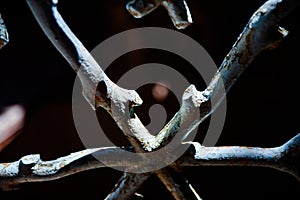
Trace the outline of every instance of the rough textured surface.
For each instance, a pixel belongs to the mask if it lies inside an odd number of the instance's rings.
[[[247,56],[242,56],[241,59],[242,57],[241,61],[243,61],[240,63],[245,63],[245,58],[246,60]]]
[[[236,146],[220,147],[205,147],[196,142],[191,142],[194,146],[195,150],[194,159],[190,161],[186,160],[182,163],[187,166],[195,164],[195,166],[250,166],[267,167],[272,168],[283,171],[290,174],[296,178],[300,182],[299,170],[300,146],[300,134],[298,134],[284,144],[278,147],[271,148],[251,147]]]
[[[130,14],[136,18],[140,18],[150,13],[157,8],[157,7],[162,6],[167,10],[170,17],[171,18],[174,25],[177,29],[184,29],[193,23],[190,11],[185,0],[134,0],[129,2],[126,6],[126,7]]]
[[[299,171],[300,134],[298,134],[281,146],[272,148],[248,147],[233,146],[225,147],[205,147],[195,142],[186,142],[194,145],[195,149],[194,153],[188,152],[176,162],[177,167],[187,167],[192,166],[196,167],[203,166],[249,166],[268,167],[283,171],[292,175],[300,182]],[[107,167],[94,158],[92,155],[95,154],[111,159],[111,166],[129,166],[133,164],[130,161],[126,162],[121,162],[115,159],[116,156],[122,156],[122,152],[117,148],[96,148],[94,149],[89,149],[78,152],[50,161],[42,161],[39,155],[28,155],[23,157],[18,161],[10,163],[4,163],[0,164],[0,188],[5,189],[13,189],[21,183],[47,181],[53,180],[78,173],[79,172],[97,168]],[[107,199],[129,198],[133,195],[132,191],[136,191],[136,187],[140,187],[143,182],[151,175],[151,173],[139,174],[132,174],[124,173],[120,180],[116,185],[115,190],[107,196]],[[175,171],[164,169],[155,173],[161,178],[167,186],[170,192],[174,191],[174,196],[178,199],[183,199],[186,189],[179,189],[190,184],[181,176],[173,176]],[[192,189],[190,192],[190,198],[198,197],[196,193],[191,193]]]
[[[33,1],[27,1],[27,2],[36,19],[46,35],[51,42],[70,64],[76,72],[81,81],[84,95],[86,99],[94,109],[101,105],[112,117],[133,146],[137,152],[144,152],[137,140],[144,140],[153,137],[138,119],[138,117],[133,117],[133,114],[129,111],[133,108],[131,107],[140,105],[142,101],[136,91],[123,89],[112,82],[106,75],[94,59],[89,53],[78,39],[69,28],[57,10],[57,1],[41,1],[37,0]],[[124,186],[129,187],[130,192],[134,193],[137,187],[133,188],[127,184]],[[102,83],[102,90],[95,91],[99,83]],[[110,194],[112,195],[121,190],[117,189]]]

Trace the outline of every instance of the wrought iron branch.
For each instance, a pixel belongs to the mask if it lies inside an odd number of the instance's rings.
[[[50,161],[45,161],[41,160],[40,155],[30,155],[22,157],[20,160],[10,163],[4,163],[0,164],[0,188],[4,190],[12,189],[16,188],[19,184],[25,183],[47,181],[54,180],[68,176],[84,171],[92,169],[97,169],[105,167],[122,166],[130,166],[134,163],[125,160],[119,161],[118,157],[124,156],[124,151],[114,147],[108,147],[106,148],[97,148],[84,150]],[[291,174],[300,182],[300,133],[299,133],[281,146],[271,148],[232,146],[209,147],[205,147],[196,142],[185,142],[193,145],[196,149],[187,152],[175,163],[179,167],[221,166],[252,166],[273,168]],[[126,176],[123,176],[123,181],[115,185],[118,189],[120,184],[131,184],[131,187],[137,187],[132,183],[139,183],[144,181],[148,176],[138,176],[134,179],[130,179]],[[110,162],[105,165],[95,159],[95,154],[105,160]],[[112,199],[121,198],[120,196],[111,196],[106,199]],[[123,198],[131,195],[131,193],[125,194],[121,192]]]
[[[167,125],[155,136],[151,135],[135,114],[130,114],[130,109],[135,106],[139,105],[143,102],[135,91],[123,89],[114,84],[105,74],[97,63],[67,26],[58,12],[55,4],[51,1],[27,1],[36,18],[48,37],[56,47],[73,67],[82,81],[83,93],[93,108],[103,107],[110,113],[126,136],[133,140],[133,137],[143,144],[144,149],[151,151],[161,146],[170,136],[174,136],[184,124],[188,128],[182,134],[184,139],[188,133],[197,126],[191,124],[199,124],[204,120],[215,110],[226,94],[242,73],[251,63],[255,58],[259,54],[265,50],[275,48],[281,40],[289,33],[279,25],[283,19],[300,4],[295,0],[269,0],[258,9],[252,16],[230,51],[227,55],[207,88],[203,91],[197,91],[193,85],[187,88],[183,96],[183,102],[179,111]],[[201,107],[200,119],[191,113],[199,112]],[[99,84],[102,88],[97,90],[95,101],[94,92]],[[211,108],[210,101],[214,102],[215,107]]]
[[[146,15],[147,15],[160,6],[162,6],[167,10],[169,15],[171,18],[174,25],[177,29],[184,29],[190,25],[191,25],[193,21],[192,20],[191,14],[185,0],[134,0],[127,3],[126,7],[130,14],[136,18],[140,18],[145,16]]]
[[[138,174],[128,173],[124,172],[122,176],[115,185],[115,186],[105,199],[106,200],[116,200],[129,199],[133,197],[136,192],[147,179],[152,174],[150,173],[146,173]]]
[[[26,0],[29,6],[39,24],[49,39],[74,69],[81,81],[83,90],[83,94],[92,107],[95,109],[101,106],[109,113],[126,136],[137,152],[141,152],[145,151],[141,147],[141,143],[147,150],[151,151],[153,145],[155,145],[155,137],[151,135],[136,115],[132,111],[134,107],[140,105],[142,101],[136,91],[123,89],[112,82],[106,75],[99,65],[85,48],[84,46],[69,28],[58,11],[57,6],[58,1],[54,0],[47,0],[43,1],[39,0]],[[136,177],[128,173],[126,176]]]
[[[26,0],[38,22],[50,40],[71,65],[77,73],[82,83],[84,95],[94,109],[100,106],[104,108],[110,113],[124,133],[135,147],[139,147],[138,141],[144,145],[144,148],[150,151],[163,145],[166,140],[181,131],[182,141],[190,131],[195,128],[194,124],[198,125],[213,112],[216,107],[210,107],[209,101],[216,101],[216,105],[223,100],[225,94],[241,74],[259,53],[267,49],[275,48],[280,40],[287,35],[287,31],[279,26],[280,22],[300,3],[295,0],[269,0],[255,12],[230,52],[226,57],[220,67],[207,89],[201,92],[190,86],[185,92],[184,97],[187,103],[183,103],[179,111],[163,130],[156,136],[152,136],[143,125],[140,121],[137,116],[131,117],[130,112],[133,107],[141,104],[143,102],[135,91],[123,89],[112,83],[81,43],[71,31],[65,23],[56,8],[57,1],[50,1]],[[268,153],[261,153],[259,159],[251,156],[252,154],[262,152],[270,152],[275,149],[250,148],[240,147],[206,147],[200,146],[196,151],[196,158],[201,163],[212,163],[216,162],[226,164],[240,163],[239,159],[247,165],[253,163],[267,160]],[[291,161],[290,157],[299,161],[299,135],[289,143],[293,145],[285,145],[273,155],[277,158],[279,153],[283,154],[279,159],[275,159],[276,163],[282,163],[278,169],[288,171],[298,166]],[[33,156],[32,160],[26,157],[21,161],[7,165],[19,169],[26,161],[30,165],[34,165],[41,160],[37,156]],[[218,159],[205,157],[202,153],[206,150],[220,154]],[[199,108],[201,110],[199,119],[187,114],[188,111],[199,112]],[[118,106],[114,110],[115,115],[112,114],[111,102]],[[183,131],[181,128],[184,124],[189,128]],[[7,180],[6,178],[2,178],[1,183]],[[274,166],[275,164],[262,165],[265,166]],[[233,155],[233,150],[239,152]],[[244,156],[249,156],[250,162]],[[6,164],[2,164],[3,168],[7,166]]]
[[[72,67],[79,77],[82,84],[83,94],[93,109],[97,109],[98,107],[102,107],[110,114],[120,128],[132,143],[134,143],[136,147],[141,145],[135,141],[137,139],[143,143],[153,140],[153,137],[143,125],[137,116],[132,117],[131,110],[134,107],[142,104],[142,100],[136,91],[122,88],[118,86],[110,80],[89,52],[69,28],[58,11],[57,8],[57,1],[53,0],[47,0],[43,1],[37,0],[26,0],[35,17],[44,32],[52,43]]]
[[[123,151],[119,151],[119,149],[113,148],[98,148],[96,149],[89,149],[74,153],[73,153],[68,156],[62,157],[55,160],[49,161],[43,161],[38,154],[25,156],[19,160],[11,163],[4,163],[0,164],[0,188],[3,190],[10,190],[16,188],[19,184],[29,182],[34,182],[49,181],[54,180],[70,175],[83,171],[92,169],[97,168],[105,167],[105,165],[99,162],[92,154],[97,153],[97,156],[111,156],[119,154],[122,154]],[[114,160],[115,164],[119,165],[118,161]],[[127,165],[131,163],[123,163],[120,165]]]
[[[190,153],[193,157],[189,156],[185,156],[178,160],[178,165],[187,166],[249,166],[264,167],[273,168],[287,173],[293,176],[300,182],[300,132],[298,134],[282,145],[278,147],[269,148],[253,147],[234,146],[216,147],[205,147],[200,144],[196,142],[186,142],[193,145],[195,149],[195,153]]]
[[[266,50],[276,48],[281,40],[288,34],[288,31],[278,25],[287,17],[287,15],[291,12],[299,5],[299,1],[295,0],[269,0],[258,9],[252,16],[230,51],[226,56],[221,65],[208,86],[204,91],[198,91],[192,86],[186,90],[188,91],[192,91],[189,95],[192,100],[188,107],[183,103],[179,111],[161,131],[157,134],[156,139],[157,144],[161,145],[169,137],[171,137],[179,133],[184,141],[188,134],[208,117],[216,109],[232,86],[251,63],[260,53]],[[186,127],[190,125],[190,128],[182,130],[179,128],[182,126]],[[196,112],[200,112],[200,117],[194,113]],[[210,106],[214,104],[214,108]],[[186,114],[190,112],[192,114]]]

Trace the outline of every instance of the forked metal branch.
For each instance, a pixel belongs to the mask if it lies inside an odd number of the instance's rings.
[[[179,130],[181,125],[184,124],[188,127],[187,123],[194,124],[193,119],[198,124],[208,117],[211,113],[223,99],[226,93],[239,77],[243,71],[247,68],[257,55],[267,49],[271,49],[277,47],[278,43],[286,36],[288,32],[278,25],[292,11],[299,5],[298,0],[269,0],[255,12],[219,68],[208,87],[203,91],[198,91],[191,85],[185,92],[183,96],[183,102],[179,111],[169,123],[155,136],[150,133],[141,122],[137,115],[129,114],[132,107],[140,105],[142,101],[136,92],[132,90],[127,90],[119,87],[108,78],[94,59],[67,26],[57,10],[56,5],[57,1],[54,3],[50,1],[27,0],[28,3],[40,25],[50,40],[68,61],[77,73],[81,80],[85,97],[94,109],[100,106],[105,108],[112,116],[125,135],[132,139],[133,137],[143,144],[144,149],[151,151],[161,146],[162,143],[172,136]],[[187,115],[188,111],[192,111],[196,112],[201,107],[200,119],[191,117]],[[99,82],[104,87],[97,91],[95,98],[95,92]],[[216,107],[210,108],[210,101],[214,101]],[[187,133],[183,133],[183,138]],[[114,114],[111,113],[114,108]]]
[[[120,148],[109,147],[105,148],[99,148],[83,150],[51,161],[42,161],[39,155],[28,155],[23,157],[19,160],[11,163],[4,163],[0,164],[0,188],[4,190],[14,189],[20,184],[25,183],[47,181],[54,180],[68,176],[84,171],[94,169],[106,167],[125,166],[129,166],[133,164],[129,161],[123,160],[121,161],[116,158],[124,155],[124,151],[120,151]],[[300,181],[300,153],[300,133],[279,147],[269,148],[232,146],[218,147],[205,147],[195,142],[187,142],[194,145],[195,149],[187,152],[175,163],[179,167],[190,167],[213,166],[252,166],[273,168],[291,174]],[[95,154],[105,160],[110,161],[108,165],[104,165],[95,158]],[[137,177],[142,180],[136,182],[143,182],[148,177],[144,175]],[[132,187],[137,187],[131,182],[128,183],[125,181],[118,184],[128,184]],[[124,180],[131,181],[127,177],[123,176]],[[115,196],[110,199],[119,198]]]
[[[186,90],[183,96],[183,103],[179,111],[167,125],[156,136],[152,136],[136,116],[130,115],[130,109],[143,103],[135,91],[123,89],[112,83],[89,53],[67,26],[58,12],[56,6],[57,1],[26,0],[40,25],[50,40],[62,54],[78,74],[82,83],[84,96],[95,110],[100,105],[109,112],[123,131],[137,151],[141,151],[140,142],[146,150],[151,151],[164,145],[164,141],[176,134],[182,135],[182,140],[198,125],[212,113],[241,74],[255,58],[258,54],[267,49],[277,48],[278,43],[289,33],[279,25],[283,19],[300,4],[298,0],[269,0],[255,12],[219,68],[208,87],[203,91],[199,91],[192,85]],[[299,134],[282,146],[274,148],[234,147],[204,147],[197,143],[190,142],[196,147],[195,157],[190,154],[185,154],[175,165],[180,166],[215,166],[220,165],[257,166],[270,167],[288,172],[299,179]],[[56,164],[63,161],[62,169],[56,170],[57,165],[46,176],[39,176],[32,171],[40,167],[45,170],[44,166],[45,162],[40,160],[38,156],[29,156],[13,163],[1,164],[0,172],[2,188],[9,188],[23,182],[52,180],[50,177],[62,178],[69,173],[57,175],[73,167],[78,167],[79,171],[95,168],[104,167],[92,157],[90,153],[96,153],[121,155],[116,149],[99,148],[92,150],[85,150],[82,157],[75,157],[79,154],[72,154],[68,157],[58,159],[46,164]],[[147,179],[148,174],[138,175],[130,175],[124,174],[123,180],[113,193],[107,197],[112,199],[127,189],[127,196],[132,195],[136,190]],[[122,183],[131,181],[130,176],[140,181],[132,189]],[[112,160],[111,165],[129,166],[129,163],[121,163],[116,160]],[[86,163],[78,166],[75,162],[85,158]],[[95,93],[99,83],[105,87]],[[200,119],[192,114],[200,111]],[[180,129],[183,125],[190,128],[184,130]],[[210,101],[214,101],[215,107],[211,107]],[[119,106],[112,108],[112,103]],[[11,169],[15,169],[15,173],[11,173]],[[30,179],[33,174],[35,179]],[[140,1],[148,3],[150,1]],[[170,3],[171,1],[163,1]]]
[[[79,40],[78,39],[69,28],[57,10],[57,5],[58,1],[54,0],[26,0],[36,19],[46,35],[53,44],[65,58],[77,73],[78,76],[82,84],[84,96],[94,109],[101,106],[110,114],[117,124],[127,137],[137,152],[143,152],[142,145],[148,150],[152,150],[152,145],[156,144],[155,137],[151,135],[136,115],[132,113],[132,109],[136,106],[141,104],[142,101],[136,91],[123,89],[115,84],[109,79],[101,68]],[[125,175],[131,180],[136,175],[132,174]]]

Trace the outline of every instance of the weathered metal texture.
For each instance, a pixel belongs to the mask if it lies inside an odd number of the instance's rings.
[[[201,200],[201,197],[197,193],[193,187],[189,182],[184,176],[178,168],[181,166],[176,166],[178,167],[174,169],[169,167],[159,171],[156,173],[159,178],[160,176],[160,178],[168,190],[176,200],[188,199],[189,200]]]
[[[125,109],[127,105],[138,106],[143,102],[135,90],[127,90],[118,86],[112,82],[74,34],[72,32],[64,21],[57,9],[57,5],[58,1],[52,0],[41,1],[37,0],[26,0],[29,6],[39,24],[49,39],[57,49],[69,63],[77,73],[81,81],[83,88],[83,93],[86,99],[94,109],[100,106],[104,108],[111,115],[137,152],[143,152],[142,145],[147,150],[152,150],[151,145],[156,143],[154,136],[148,132],[148,131],[135,114],[133,118],[131,113]],[[97,91],[95,96],[94,92],[100,84],[101,87]],[[111,195],[116,195],[113,191]],[[114,107],[110,106],[114,103]],[[112,116],[112,108],[114,113]],[[130,188],[128,184],[125,186]],[[114,192],[120,191],[119,189]],[[135,192],[132,189],[131,192]]]
[[[20,160],[10,163],[4,163],[0,164],[0,188],[4,190],[16,188],[19,184],[29,182],[37,182],[54,180],[88,170],[112,166],[130,166],[134,164],[129,161],[119,161],[115,158],[123,155],[123,151],[117,148],[99,148],[83,150],[51,161],[42,161],[39,155],[30,155],[22,157]],[[189,142],[195,146],[195,151],[190,151],[183,155],[175,164],[178,168],[183,167],[216,166],[253,166],[273,168],[291,174],[300,182],[300,169],[299,165],[300,157],[300,133],[281,146],[272,148],[250,147],[231,146],[211,147],[205,147],[198,143],[194,142]],[[131,174],[125,173],[115,187],[118,192],[111,193],[106,199],[112,199],[130,197],[134,194],[132,191],[141,186],[144,181],[151,175],[151,173],[141,174]],[[174,176],[175,171],[173,169],[169,170],[163,169],[158,176],[164,176],[163,179],[169,190],[174,192],[176,196],[182,197],[181,192],[187,189],[180,190],[175,193],[178,188],[176,185],[183,187],[191,187],[185,179],[181,176]],[[96,155],[111,161],[108,166],[100,162],[92,155]]]
[[[280,40],[287,35],[285,30],[277,25],[300,3],[296,0],[269,0],[255,12],[234,45],[232,49],[226,57],[206,90],[201,92],[190,86],[187,90],[193,98],[200,97],[199,104],[193,104],[196,110],[201,106],[201,116],[198,125],[216,109],[205,105],[214,96],[217,101],[221,101],[225,95],[220,91],[220,84],[223,80],[227,92],[258,54],[267,49],[275,48]],[[119,87],[112,83],[80,42],[64,22],[56,9],[57,1],[26,0],[40,25],[48,37],[76,71],[81,79],[85,95],[92,107],[103,106],[110,113],[109,102],[125,100],[119,104],[127,103],[139,105],[141,100],[135,91],[131,91],[133,95],[124,96],[127,90]],[[196,156],[189,154],[184,155],[178,162],[174,163],[177,167],[206,165],[213,166],[221,165],[232,166],[253,166],[272,167],[290,173],[299,179],[299,134],[282,146],[277,148],[231,147],[204,147],[199,144],[193,143],[196,147]],[[163,141],[176,134],[180,128],[172,127],[185,122],[188,128],[190,122],[194,123],[193,118],[183,109],[178,112],[178,117],[174,117],[163,130],[164,133],[159,135],[159,141],[154,137],[149,139],[148,134],[150,134],[135,115],[135,121],[131,121],[132,113],[125,112],[120,108],[116,110],[118,117],[114,118],[124,133],[135,137],[130,140],[137,151],[144,151],[139,147],[143,144],[145,149],[150,151],[154,149],[150,142],[159,142],[158,147],[164,145]],[[21,174],[29,175],[37,168],[35,162],[40,163],[38,156],[24,158],[11,164],[2,164],[1,173],[3,173],[1,180],[2,189],[7,185],[16,183],[20,180],[37,180],[17,177]],[[107,198],[117,197],[122,198],[122,194],[127,197],[131,197],[146,179],[148,174],[129,175],[125,172],[118,185]],[[46,172],[56,172],[53,174],[49,173],[45,176],[38,176],[40,181],[51,180],[62,177],[56,175],[68,168],[78,161],[68,157],[72,162],[67,162],[64,158],[58,159],[54,162],[49,160],[51,167],[46,169]],[[171,194],[175,199],[179,199],[186,194],[177,186],[174,177],[162,170],[158,176],[169,190],[179,190]],[[140,9],[140,13],[149,13],[156,5],[171,4],[176,1],[133,1],[134,7]],[[91,92],[102,81],[108,92],[114,88],[119,95],[114,98],[98,90],[95,103]],[[95,160],[87,160],[86,165],[92,168],[103,167],[103,165],[95,164]],[[126,163],[119,163],[115,160],[110,163],[123,166]],[[56,161],[63,162],[61,170],[56,169],[60,166]],[[80,170],[86,170],[85,166],[81,166]],[[150,2],[156,3],[151,7]],[[188,120],[183,121],[185,115]],[[17,168],[23,170],[15,172]],[[130,184],[132,180],[137,184]],[[40,162],[44,165],[49,163]],[[79,160],[84,158],[78,157]]]
[[[105,199],[106,200],[117,200],[130,199],[135,195],[135,191],[141,187],[141,186],[151,174],[151,173],[136,174],[124,172],[123,175],[118,181],[112,191]]]
[[[0,49],[6,45],[9,41],[9,37],[7,29],[5,23],[4,25],[4,21],[1,16],[1,12],[0,15]]]
[[[191,25],[193,21],[192,20],[191,14],[185,0],[134,0],[127,3],[126,7],[130,14],[136,18],[140,18],[150,13],[157,8],[157,7],[162,6],[167,10],[170,17],[174,25],[177,29],[184,29],[190,25]]]
[[[84,171],[97,168],[108,167],[97,160],[94,156],[99,156],[104,159],[110,161],[105,164],[111,164],[111,166],[129,166],[133,163],[130,162],[122,163],[116,159],[112,159],[112,157],[116,158],[123,155],[124,152],[116,148],[96,148],[94,149],[89,149],[70,154],[70,155],[53,160],[49,161],[44,161],[40,159],[40,155],[37,154],[24,156],[20,160],[10,163],[4,163],[0,164],[0,188],[3,190],[8,190],[16,188],[19,184],[27,182],[37,182],[54,180]]]
[[[194,145],[195,151],[189,154],[194,156],[194,158],[188,156],[182,157],[182,159],[178,161],[177,165],[188,166],[249,166],[264,167],[273,168],[290,174],[296,178],[300,183],[300,133],[291,139],[284,144],[278,147],[271,148],[251,147],[235,146],[213,147],[205,147],[200,144],[196,142],[190,142]]]

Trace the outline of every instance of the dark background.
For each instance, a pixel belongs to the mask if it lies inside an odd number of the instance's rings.
[[[27,109],[26,124],[21,135],[0,154],[0,162],[9,162],[17,160],[25,155],[39,153],[44,160],[52,159],[85,149],[78,136],[73,122],[71,104],[72,90],[75,73],[42,32],[25,1],[1,1],[0,11],[10,33],[10,43],[0,51],[0,107],[16,103],[24,104]],[[278,48],[261,54],[242,75],[227,95],[227,116],[225,126],[217,145],[239,145],[267,147],[279,146],[297,134],[300,128],[298,115],[300,110],[298,92],[299,79],[298,75],[299,35],[299,8],[281,25],[291,32],[280,44]],[[239,167],[198,167],[200,168],[185,168],[185,174],[203,199],[276,199],[280,197],[287,199],[299,199],[299,184],[293,177],[272,169]],[[126,2],[121,0],[103,1],[87,1],[79,2],[60,0],[58,9],[67,23],[75,34],[90,51],[102,41],[118,33],[129,29],[148,26],[162,27],[175,29],[165,10],[161,7],[142,19],[134,19],[125,9]],[[219,66],[252,14],[264,1],[260,0],[246,1],[203,1],[189,0],[187,2],[190,8],[194,23],[185,30],[180,30],[200,43],[208,52],[215,62]],[[19,190],[0,193],[0,199],[16,198],[47,199],[59,198],[82,199],[103,199],[110,191],[122,173],[112,169],[96,169],[51,182],[26,184],[21,185]],[[165,53],[136,51],[124,56],[114,62],[111,67],[118,67],[120,62],[125,67],[151,62],[158,62],[175,66],[185,62],[175,57],[171,58]],[[154,175],[145,182],[139,193],[143,194],[145,199],[173,199]]]

